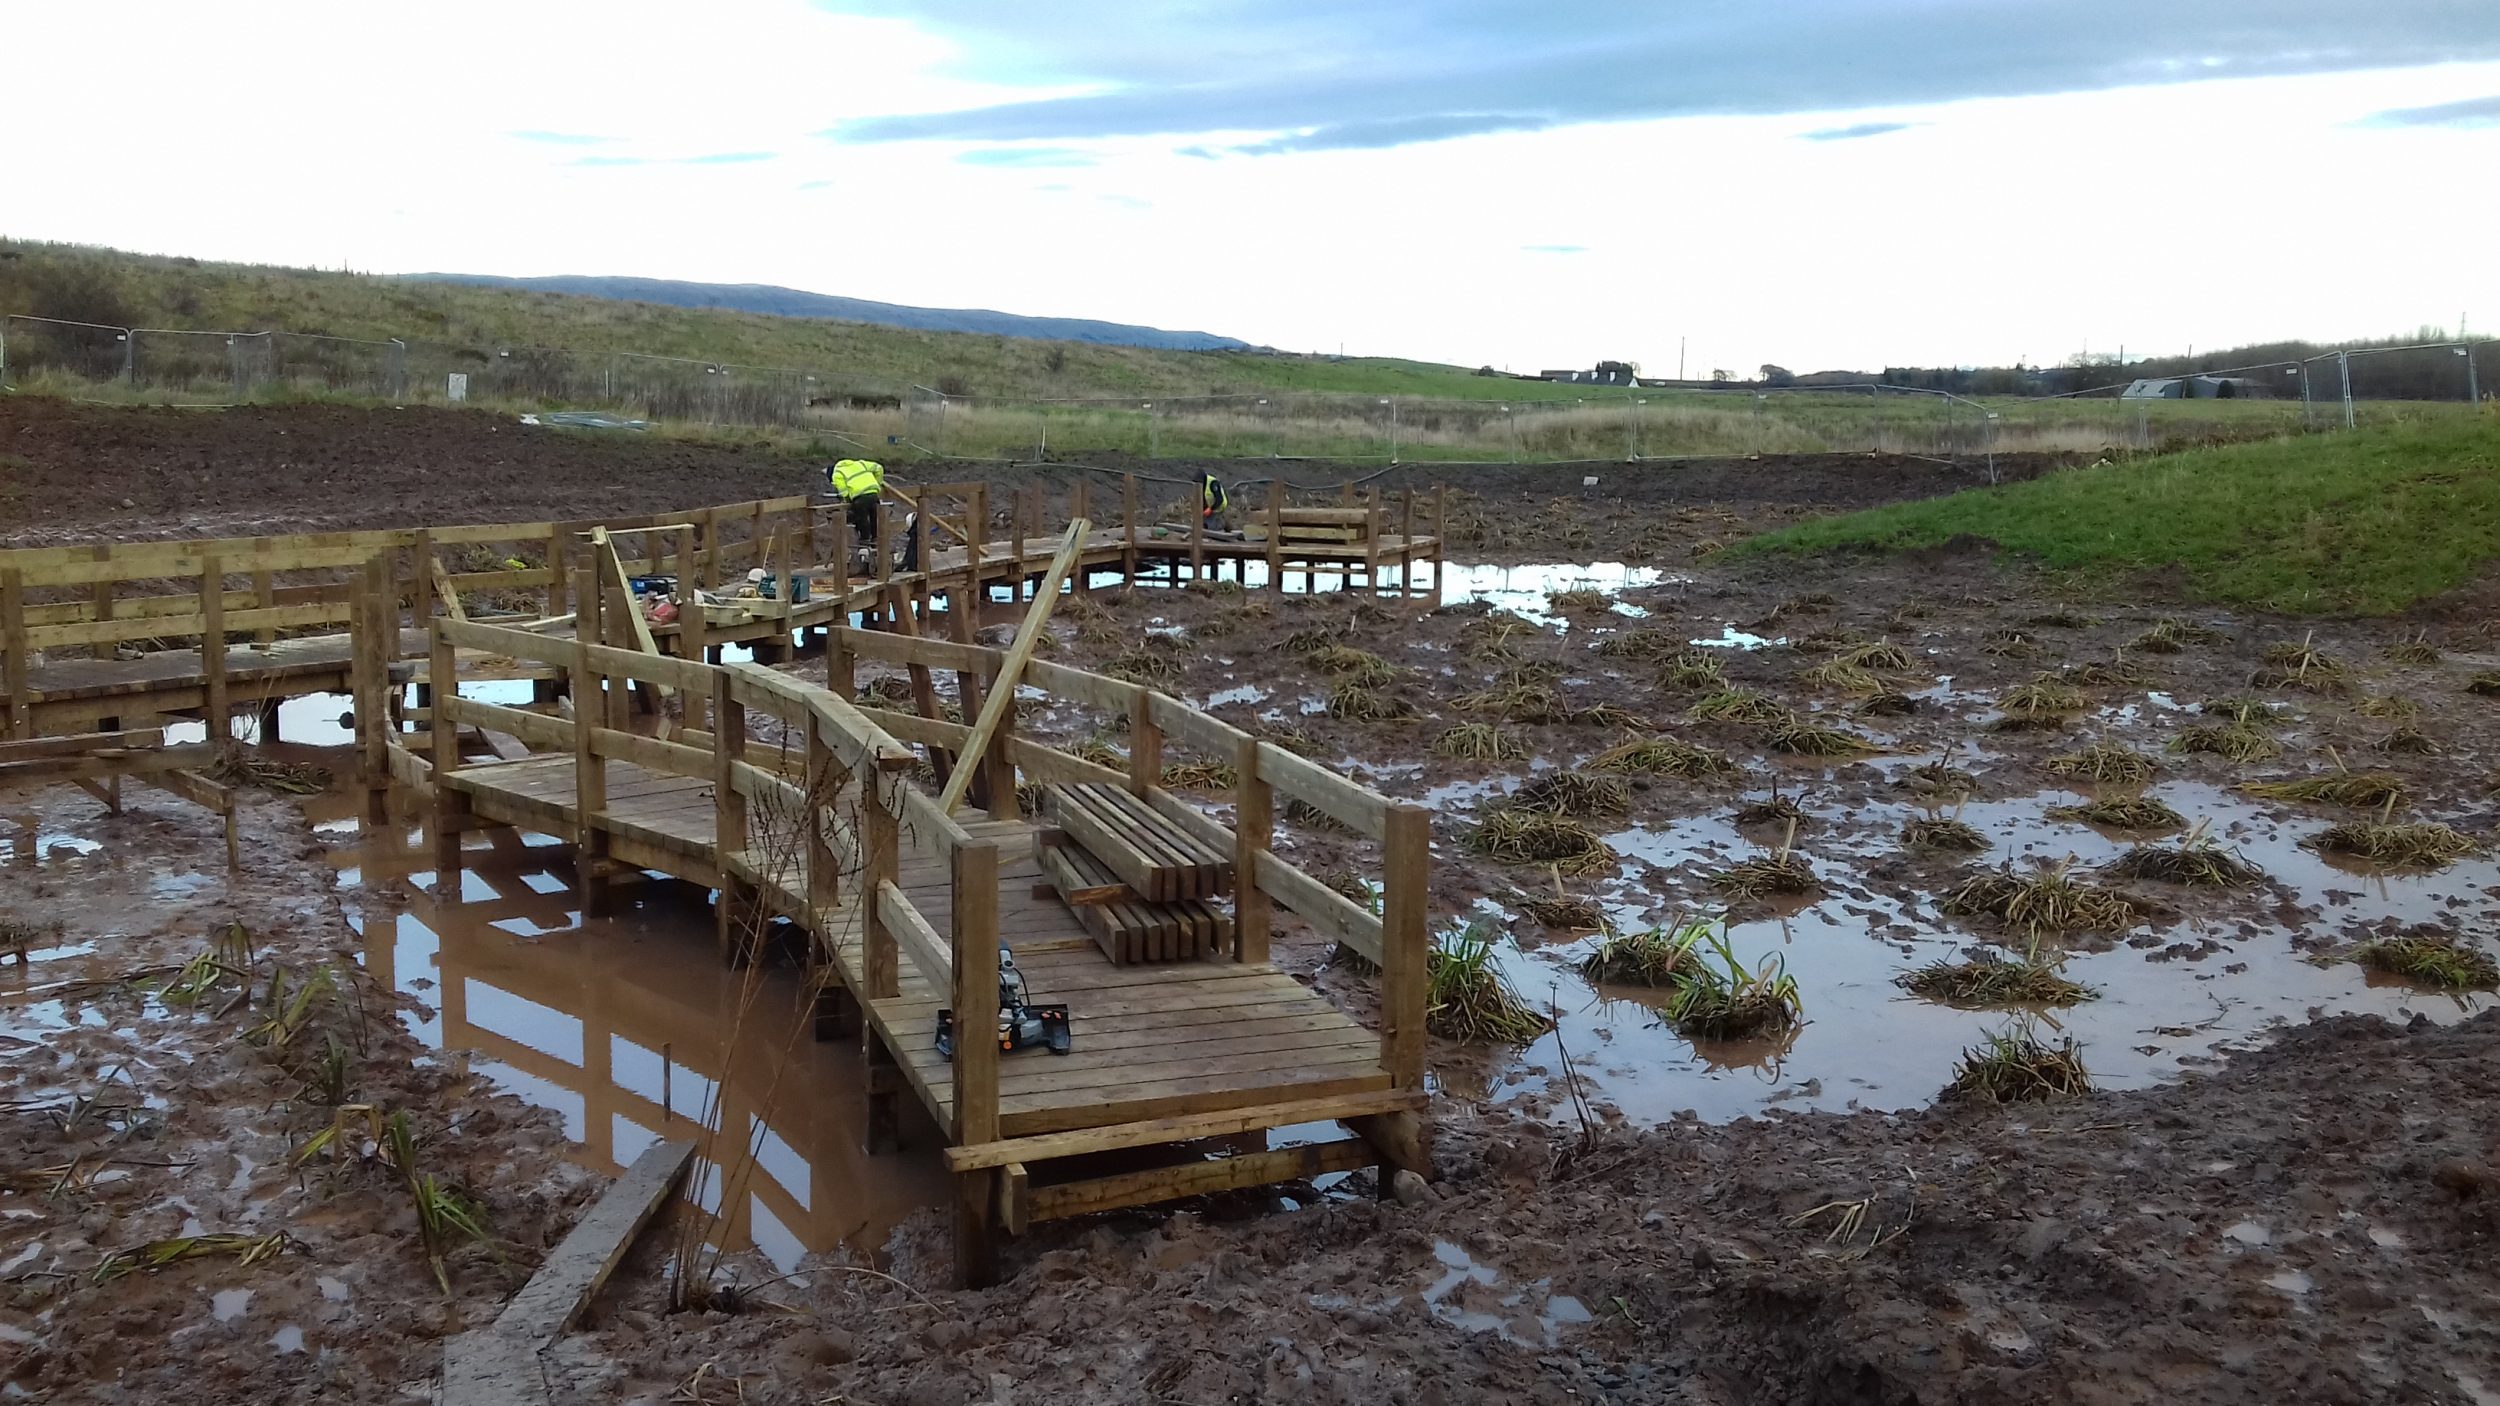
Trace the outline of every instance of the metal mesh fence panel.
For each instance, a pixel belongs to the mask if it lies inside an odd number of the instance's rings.
[[[12,382],[23,384],[50,378],[102,382],[127,381],[130,367],[130,335],[128,329],[18,315],[0,319],[0,368]]]

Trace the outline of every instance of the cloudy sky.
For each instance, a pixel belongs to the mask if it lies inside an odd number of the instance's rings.
[[[2434,324],[2500,332],[2500,0],[1583,0],[1575,5],[1486,0],[824,0],[433,3],[27,4],[6,19],[19,140],[0,148],[0,233],[224,258],[388,271],[620,274],[783,285],[889,301],[1097,317],[1219,332],[1277,346],[1537,368],[1626,356],[1656,371],[1958,363],[2381,333]]]

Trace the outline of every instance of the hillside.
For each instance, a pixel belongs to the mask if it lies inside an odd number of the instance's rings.
[[[722,284],[630,277],[567,275],[517,277],[447,273],[402,274],[403,279],[562,294],[688,308],[757,313],[780,317],[841,320],[928,331],[959,332],[1184,351],[1250,350],[1246,342],[1199,331],[1178,331],[1080,318],[1030,316],[980,309],[946,309],[908,306],[759,284]]]
[[[2053,567],[2112,577],[2178,567],[2195,593],[2215,601],[2304,613],[2383,614],[2462,586],[2500,554],[2500,418],[2488,415],[2421,418],[2363,430],[2173,453],[1802,524],[1743,544],[1750,552],[1896,551],[1940,546],[1962,538],[1984,539]]]
[[[624,352],[807,371],[832,388],[894,392],[915,384],[1003,397],[1168,397],[1292,392],[1566,401],[1601,398],[1599,388],[1477,378],[1464,368],[1387,358],[1334,358],[1239,351],[1180,351],[662,305],[532,290],[136,254],[90,247],[0,240],[0,316],[22,314],[119,327],[244,331],[278,330],[451,347],[474,358],[501,348],[552,347],[579,353]]]

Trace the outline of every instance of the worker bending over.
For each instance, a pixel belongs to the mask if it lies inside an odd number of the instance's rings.
[[[847,519],[857,542],[871,545],[876,541],[885,470],[882,465],[874,461],[859,459],[844,459],[828,467],[826,473],[830,489],[845,505]]]
[[[1212,532],[1229,532],[1228,497],[1224,486],[1212,475],[1201,471],[1198,475],[1202,501],[1202,519],[1205,530]]]

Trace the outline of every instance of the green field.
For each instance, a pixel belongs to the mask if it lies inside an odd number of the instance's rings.
[[[2298,613],[2385,614],[2464,585],[2500,552],[2500,416],[2458,412],[2422,415],[2357,431],[2177,452],[1799,525],[1743,544],[1745,552],[1889,551],[1938,546],[1962,537],[1987,540],[2048,565],[2114,585],[2137,573],[2181,567],[2195,593],[2215,601]]]

